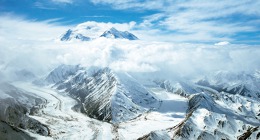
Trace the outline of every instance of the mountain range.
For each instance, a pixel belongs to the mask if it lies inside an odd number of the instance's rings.
[[[127,31],[120,31],[113,27],[109,29],[108,29],[101,34],[98,34],[104,29],[102,29],[97,26],[88,26],[83,24],[81,25],[74,28],[76,29],[70,29],[63,34],[60,39],[62,41],[78,40],[83,41],[88,41],[93,40],[97,38],[104,37],[104,38],[117,39],[137,40],[139,39],[133,34]]]
[[[17,139],[21,140],[40,139],[108,139],[131,140],[135,139],[144,140],[169,140],[173,139],[188,140],[192,139],[209,140],[217,140],[221,139],[230,140],[256,140],[260,139],[260,69],[244,71],[234,70],[233,65],[228,65],[232,70],[215,70],[207,68],[218,64],[209,65],[205,70],[196,64],[206,62],[212,63],[212,60],[241,60],[240,55],[244,48],[227,53],[228,48],[224,48],[219,46],[194,48],[182,44],[178,47],[156,42],[134,41],[139,39],[128,31],[120,31],[112,27],[103,27],[88,23],[83,23],[69,30],[55,43],[64,47],[58,47],[50,46],[41,48],[34,47],[32,50],[43,49],[31,57],[28,52],[21,54],[15,59],[8,60],[10,56],[6,55],[1,63],[0,96],[0,139]],[[188,68],[200,71],[198,75],[183,76]],[[202,54],[212,54],[216,52],[218,56],[207,56]],[[254,59],[246,65],[253,64],[258,60]],[[25,61],[19,60],[28,55]],[[23,45],[18,51],[24,51]],[[43,51],[49,55],[42,55]],[[253,49],[249,49],[250,55]],[[226,53],[219,55],[222,51]],[[210,59],[204,62],[203,59]],[[206,74],[206,70],[211,71]],[[25,62],[29,64],[24,66]]]
[[[260,101],[258,85],[260,84],[260,79],[254,74],[219,72],[194,82],[188,81],[173,81],[169,79],[151,79],[152,75],[145,78],[146,82],[139,82],[138,74],[123,72],[116,72],[109,68],[95,67],[84,67],[80,65],[65,65],[63,64],[52,70],[47,76],[33,82],[35,84],[24,84],[18,83],[12,85],[5,83],[1,83],[1,104],[3,102],[1,118],[3,128],[7,128],[6,125],[11,128],[20,130],[14,133],[12,129],[4,129],[0,134],[7,137],[7,133],[13,133],[19,138],[27,139],[33,136],[49,138],[70,138],[79,136],[76,132],[70,133],[70,128],[62,126],[68,121],[72,123],[76,127],[87,132],[95,132],[88,137],[94,138],[108,136],[117,139],[259,139],[260,135]],[[145,126],[149,124],[155,127],[146,128],[146,130],[132,130],[132,128]],[[99,131],[102,127],[106,127],[108,134],[105,135]],[[87,119],[85,127],[80,126],[80,123],[83,118]],[[127,134],[123,131],[128,131],[132,133]]]

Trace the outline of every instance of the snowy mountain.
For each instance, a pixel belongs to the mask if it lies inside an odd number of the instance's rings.
[[[67,66],[63,65],[58,67],[49,74],[46,79],[49,82],[54,82],[56,88],[60,90],[64,90],[69,93],[69,95],[76,99],[78,99],[83,106],[84,113],[93,118],[97,118],[98,120],[102,120],[115,123],[130,120],[149,110],[154,109],[159,107],[159,100],[154,97],[151,92],[144,87],[129,75],[126,73],[118,73],[114,72],[108,68],[99,68],[81,69],[77,66]],[[57,75],[56,72],[62,73],[62,75]]]
[[[177,125],[168,128],[164,130],[154,131],[138,139],[163,139],[167,140],[174,139],[259,139],[260,135],[260,131],[259,127],[260,123],[260,105],[259,100],[254,100],[237,95],[231,95],[226,93],[216,94],[215,97],[211,96],[207,92],[203,92],[191,96],[189,99],[189,107],[187,111],[186,118],[181,122]]]
[[[225,72],[221,71],[219,72],[218,72],[198,81],[197,84],[200,85],[208,87],[210,87],[220,92],[226,92],[232,94],[238,94],[244,96],[258,98],[260,99],[260,88],[259,90],[260,84],[260,78],[253,74],[248,74],[243,72],[241,73],[234,73],[223,71]]]
[[[138,14],[143,16],[142,21],[131,21],[122,23],[108,22],[113,19],[109,14],[114,14],[126,7],[115,7],[114,11],[107,11],[107,4],[122,5],[122,1],[103,0],[102,12],[96,13],[84,13],[85,16],[67,23],[74,23],[84,19],[89,20],[74,27],[70,24],[60,25],[65,19],[58,18],[36,21],[21,17],[15,19],[15,13],[1,14],[0,44],[0,140],[86,140],[132,140],[141,139],[164,140],[176,139],[187,140],[260,140],[260,45],[255,42],[233,38],[236,32],[243,31],[247,32],[245,38],[256,34],[247,33],[255,31],[241,24],[231,23],[223,24],[211,29],[213,36],[207,33],[209,25],[199,31],[197,24],[189,25],[183,20],[177,20],[184,23],[176,29],[159,22],[171,23],[180,17],[188,17],[193,15],[178,14],[177,11],[184,12],[189,11],[186,7],[194,6],[192,11],[196,13],[201,4],[208,6],[208,3],[199,3],[194,5],[194,1],[186,1],[191,4],[178,5],[180,1],[176,2],[177,6],[167,10],[177,14],[174,18],[160,10]],[[56,11],[55,8],[71,7],[83,3],[91,7],[90,2],[94,5],[102,4],[102,0],[92,0],[87,2],[78,0],[38,0],[33,2],[32,6],[42,11]],[[126,0],[134,8],[140,9],[140,5],[133,4],[142,2],[156,4],[160,0],[154,1],[142,0],[138,1]],[[231,2],[227,5],[222,1],[214,4],[229,7],[236,4],[240,9],[243,4],[252,2]],[[17,2],[21,1],[10,1],[7,7],[3,7],[5,11]],[[252,9],[243,12],[238,15],[252,14]],[[147,5],[149,11],[159,6]],[[232,28],[229,30],[219,30],[220,26]],[[107,20],[105,22],[88,21],[91,20]],[[238,25],[243,27],[234,29],[233,25]],[[209,16],[205,13],[198,18]],[[77,13],[84,9],[76,9]],[[165,0],[159,7],[166,4]],[[165,28],[171,28],[171,32]],[[224,40],[233,41],[229,43]],[[249,21],[244,23],[249,25]]]
[[[76,74],[77,71],[83,69],[79,66],[81,65],[75,65],[77,66],[71,65],[64,65],[65,64],[58,66],[58,67],[51,71],[45,79],[46,82],[50,84],[55,84],[61,82],[65,80],[72,75]]]
[[[200,80],[196,83],[175,82],[167,80],[156,80],[155,83],[167,91],[176,94],[187,97],[189,98],[187,113],[185,119],[177,125],[168,128],[164,130],[154,131],[138,139],[204,139],[260,139],[260,114],[259,85],[259,77],[244,73],[239,73],[239,74],[228,72],[217,72],[212,75]]]
[[[203,89],[201,89],[194,84],[186,82],[178,81],[162,80],[154,80],[154,83],[158,85],[159,87],[164,89],[168,92],[170,92],[181,96],[188,97],[193,94],[195,94],[203,91],[201,90]]]
[[[63,64],[53,69],[44,77],[37,81],[37,85],[20,82],[11,84],[5,83],[0,84],[0,109],[1,113],[0,134],[6,138],[12,134],[20,139],[29,139],[33,138],[68,139],[78,138],[95,139],[166,139],[260,139],[260,114],[259,81],[258,71],[255,73],[238,73],[221,71],[208,75],[204,78],[194,80],[165,78],[159,78],[152,73],[140,74],[115,71],[111,68],[91,67],[84,67],[80,65],[67,65]],[[32,76],[29,72],[24,71],[18,74]]]
[[[88,41],[96,39],[100,37],[110,38],[117,39],[123,39],[134,40],[138,40],[138,38],[133,34],[127,31],[120,31],[113,27],[107,28],[101,27],[97,25],[90,25],[86,23],[84,23],[77,25],[75,28],[71,29],[70,29],[60,37],[60,40],[63,41],[77,40],[84,41]]]
[[[122,32],[123,31],[119,31],[113,27],[112,28],[104,32],[100,37],[112,38],[117,39],[117,38],[122,39],[134,40],[138,40],[138,38],[134,35],[133,34],[126,31]]]
[[[83,41],[88,41],[92,39],[86,36],[81,35],[83,34],[77,33],[75,32],[70,29],[63,35],[62,36],[60,40],[63,41],[69,41],[73,39],[75,39]]]
[[[230,139],[245,138],[258,139],[260,131],[258,126],[260,125],[260,105],[259,100],[253,91],[258,88],[251,86],[245,91],[251,95],[246,94],[242,94],[246,87],[240,87],[244,89],[235,90],[238,86],[233,85],[250,83],[250,85],[257,85],[259,79],[248,74],[240,74],[236,75],[233,73],[218,72],[209,80],[213,84],[205,84],[202,79],[196,83],[180,81],[162,80],[154,80],[155,85],[169,93],[179,95],[188,98],[188,107],[186,117],[180,123],[166,129],[153,131],[139,139],[191,139],[195,137],[197,139]],[[130,75],[126,73],[120,73],[114,72],[108,68],[101,69],[99,68],[94,68],[90,69],[80,70],[69,77],[62,82],[58,82],[54,87],[69,93],[70,96],[77,99],[82,103],[84,112],[93,118],[114,123],[122,123],[130,120],[137,119],[148,111],[161,111],[170,109],[172,107],[164,105],[171,103],[164,99],[165,95],[157,94],[153,91],[149,90],[139,83]],[[224,89],[222,85],[226,85]]]

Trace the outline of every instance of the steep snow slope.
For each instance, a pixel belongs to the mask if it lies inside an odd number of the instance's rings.
[[[119,122],[126,121],[134,118],[138,116],[144,112],[153,109],[158,108],[159,104],[159,100],[154,97],[151,92],[141,85],[136,80],[126,73],[117,73],[107,68],[102,69],[98,68],[93,68],[91,69],[79,70],[66,78],[62,77],[65,79],[57,78],[60,80],[55,80],[56,82],[55,87],[60,90],[64,90],[70,94],[74,98],[79,100],[83,105],[83,111],[91,117],[99,119],[99,120],[110,121],[114,123]],[[57,76],[51,72],[46,79],[56,79]],[[53,71],[61,71],[59,70],[65,67],[58,67]],[[71,67],[66,67],[69,69]]]
[[[83,68],[80,67],[80,65],[75,65],[77,66],[71,65],[60,65],[59,67],[50,72],[50,74],[46,77],[44,81],[45,81],[49,84],[55,84],[61,82],[65,80],[70,76],[76,74],[77,71]]]
[[[203,91],[202,90],[201,88],[198,88],[198,86],[192,83],[188,82],[179,81],[163,80],[154,80],[154,83],[158,85],[160,87],[164,89],[169,92],[180,95],[184,97],[188,97],[190,95],[195,94]]]

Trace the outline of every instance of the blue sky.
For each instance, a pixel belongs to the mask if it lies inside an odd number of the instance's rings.
[[[124,24],[133,21],[136,23],[132,30],[136,30],[140,33],[145,33],[149,36],[158,36],[158,40],[173,41],[173,42],[212,43],[216,42],[227,41],[233,44],[253,44],[260,45],[260,1],[254,0],[242,0],[244,1],[230,0],[223,1],[215,0],[152,0],[154,1],[148,0],[0,0],[0,15],[7,14],[11,15],[14,17],[22,17],[26,20],[39,22],[46,21],[61,25],[74,25],[88,21],[105,22],[120,23]]]
[[[78,24],[87,21],[107,22],[111,22],[122,23],[132,21],[141,22],[143,17],[155,13],[154,10],[145,11],[147,10],[140,11],[132,10],[122,10],[114,9],[107,5],[100,4],[96,5],[90,1],[78,0],[77,1],[63,0],[59,1],[45,0],[0,0],[0,9],[2,13],[6,12],[10,12],[15,14],[24,16],[30,19],[41,21],[46,20],[53,19],[57,19],[56,21],[62,24]]]

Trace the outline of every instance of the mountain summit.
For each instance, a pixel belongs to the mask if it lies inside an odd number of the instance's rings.
[[[100,37],[113,38],[117,39],[118,38],[123,39],[134,40],[138,40],[138,38],[133,34],[126,31],[122,32],[124,31],[119,31],[113,27],[112,28],[104,32]]]
[[[81,24],[80,24],[73,29],[70,29],[65,32],[60,38],[61,41],[69,41],[73,40],[88,41],[96,39],[102,37],[116,39],[123,39],[134,40],[138,40],[138,38],[133,34],[127,31],[120,31],[113,27],[108,30],[107,29],[109,28],[105,27],[101,27],[97,25],[90,25],[87,23],[83,23]]]
[[[79,33],[75,32],[70,29],[61,37],[61,39],[59,40],[64,41],[69,41],[73,39],[73,38],[83,41],[88,41],[92,39],[89,37],[87,37]]]
[[[75,99],[77,99],[82,106],[81,110],[89,116],[89,117],[104,121],[115,123],[121,122],[128,121],[137,117],[143,113],[149,110],[155,109],[159,107],[160,102],[148,89],[144,87],[139,83],[132,77],[126,73],[122,73],[114,72],[108,68],[103,68],[93,67],[89,69],[83,67],[70,65],[61,65],[55,69],[49,74],[45,80],[59,90],[66,91],[69,95]]]

